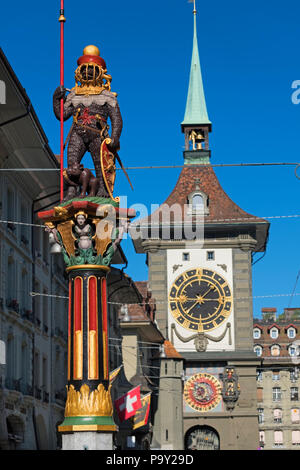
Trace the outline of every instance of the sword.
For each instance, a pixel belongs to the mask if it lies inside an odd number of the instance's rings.
[[[121,168],[123,171],[130,185],[132,190],[134,190],[128,175],[125,169],[119,156],[117,152],[116,151],[115,156],[119,163]]]

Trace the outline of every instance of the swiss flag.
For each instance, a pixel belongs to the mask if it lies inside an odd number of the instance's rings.
[[[136,411],[141,408],[140,386],[139,385],[119,398],[114,402],[120,421],[122,422],[135,415]]]

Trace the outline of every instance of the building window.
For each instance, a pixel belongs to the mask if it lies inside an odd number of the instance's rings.
[[[273,345],[271,348],[271,355],[274,356],[279,356],[280,354],[280,346],[278,345]]]
[[[275,431],[274,434],[274,445],[277,447],[281,447],[283,444],[283,432],[281,431]]]
[[[272,392],[272,400],[275,402],[281,401],[281,388],[279,387],[273,387]]]
[[[254,352],[255,352],[257,356],[261,356],[262,354],[262,347],[258,345],[254,347]]]
[[[273,413],[274,419],[274,423],[282,423],[282,410],[280,409],[274,409]]]
[[[262,381],[263,377],[263,375],[262,371],[258,371],[257,374],[257,381]]]
[[[260,446],[264,446],[265,442],[265,433],[264,431],[260,431],[259,434],[259,442]]]
[[[290,378],[291,382],[296,382],[298,378],[298,372],[294,369],[290,371]]]
[[[209,213],[209,208],[208,210],[209,203],[207,195],[205,193],[196,190],[188,195],[188,207],[189,205],[188,213],[191,214],[208,215]]]
[[[7,188],[7,217],[9,222],[14,221],[15,213],[15,208],[14,195],[13,191],[9,188]]]
[[[294,328],[289,328],[287,331],[287,336],[290,338],[295,338],[296,334],[296,332]]]
[[[279,381],[280,379],[280,372],[278,371],[273,371],[272,374],[272,380],[275,381]]]
[[[292,423],[299,423],[300,421],[300,412],[299,408],[295,408],[291,409],[291,419]]]
[[[29,248],[29,226],[25,225],[21,225],[21,241],[24,247]],[[28,207],[23,204],[21,204],[21,215],[20,213],[21,222],[26,223],[30,222],[29,221],[28,216]]]
[[[294,445],[299,446],[300,444],[300,431],[298,430],[294,431],[292,431],[292,445]]]
[[[262,408],[258,408],[258,420],[259,424],[263,424],[264,422],[264,409]]]
[[[204,199],[202,195],[200,194],[194,194],[192,198],[192,208],[193,212],[199,213],[203,213],[204,211]]]
[[[183,253],[182,256],[182,260],[185,261],[189,261],[190,259],[190,253]]]
[[[278,336],[278,329],[276,328],[272,328],[270,331],[270,335],[272,339],[276,339]]]
[[[261,332],[259,328],[255,328],[253,331],[253,338],[255,339],[259,339],[261,335]]]
[[[288,351],[290,356],[293,357],[299,356],[299,347],[292,345],[288,347]]]
[[[213,251],[207,251],[207,260],[215,260],[215,252]]]
[[[291,387],[290,392],[290,397],[291,401],[298,401],[299,398],[298,393],[298,387]]]

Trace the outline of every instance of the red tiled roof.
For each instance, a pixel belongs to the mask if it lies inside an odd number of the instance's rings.
[[[227,223],[262,223],[269,224],[266,220],[252,215],[246,212],[231,200],[222,188],[215,173],[213,168],[209,166],[196,166],[188,165],[183,167],[181,173],[174,189],[163,205],[159,207],[152,215],[147,218],[139,222],[142,224],[146,221],[150,222],[152,218],[155,222],[159,217],[159,213],[163,214],[163,206],[166,205],[171,206],[178,203],[182,209],[179,215],[181,221],[184,213],[183,208],[187,204],[189,195],[196,190],[196,179],[199,183],[198,188],[208,196],[209,200],[209,214],[205,216],[205,223],[217,223],[224,224],[224,218]],[[174,221],[178,221],[175,214]]]
[[[170,341],[166,340],[165,339],[164,346],[163,344],[164,348],[165,354],[167,358],[182,358],[182,357],[178,352],[174,346]]]
[[[274,327],[278,329],[280,332],[280,327],[275,323],[273,323],[268,326],[268,331],[272,328]]]
[[[151,294],[148,289],[148,281],[136,281],[135,284],[143,299],[141,304],[128,304],[128,311],[131,322],[138,321],[152,321],[154,320],[153,316],[155,311],[155,300],[151,298]]]

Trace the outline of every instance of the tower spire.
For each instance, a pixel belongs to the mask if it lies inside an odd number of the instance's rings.
[[[202,141],[205,142],[205,147],[208,151],[208,134],[211,130],[211,122],[208,116],[204,91],[200,62],[197,35],[197,13],[195,0],[192,0],[194,4],[193,14],[194,18],[193,46],[191,63],[188,92],[184,118],[183,122],[181,124],[182,130],[186,136],[186,150],[189,150],[190,146],[190,137],[192,133],[194,137],[193,144],[193,150],[195,150],[195,133],[199,136],[198,143],[202,136]],[[199,144],[197,150],[203,147]]]

